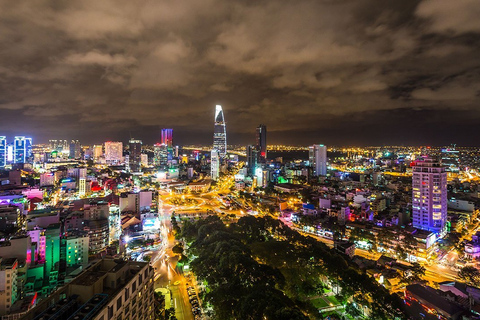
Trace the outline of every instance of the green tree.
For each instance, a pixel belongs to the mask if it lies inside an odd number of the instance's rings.
[[[478,286],[480,282],[480,271],[476,268],[472,266],[466,266],[461,269],[458,274],[459,278],[471,285]]]

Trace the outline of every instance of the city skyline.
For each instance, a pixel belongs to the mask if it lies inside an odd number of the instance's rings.
[[[386,4],[377,0],[331,2],[325,1],[303,1],[298,4],[279,1],[227,4],[213,0],[206,3],[138,4],[101,2],[56,5],[40,2],[26,6],[11,4],[0,10],[2,59],[0,67],[2,97],[0,104],[2,136],[27,135],[40,142],[57,137],[95,143],[98,139],[127,141],[131,135],[151,144],[159,141],[159,128],[174,128],[178,144],[197,143],[207,144],[211,136],[212,105],[221,104],[227,114],[230,141],[234,144],[246,144],[252,136],[250,127],[263,123],[269,127],[269,142],[274,143],[311,145],[320,141],[329,145],[361,145],[408,144],[446,145],[451,143],[478,144],[475,134],[480,125],[479,100],[480,79],[478,65],[480,25],[475,22],[479,9],[472,0],[457,1],[454,7],[450,1],[405,1]]]

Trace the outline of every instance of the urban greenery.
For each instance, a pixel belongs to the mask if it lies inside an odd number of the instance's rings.
[[[268,217],[256,218],[251,216],[243,217],[236,223],[226,225],[218,217],[214,216],[195,221],[185,221],[178,236],[184,238],[189,245],[188,254],[194,258],[191,263],[191,268],[201,280],[209,285],[205,298],[206,302],[212,305],[218,319],[322,319],[319,311],[320,297],[331,306],[339,306],[342,312],[351,312],[356,314],[350,316],[356,317],[359,312],[364,313],[363,308],[345,307],[352,304],[366,307],[369,311],[368,318],[381,319],[404,318],[402,310],[403,305],[399,296],[393,295],[341,255],[312,238],[304,236],[286,226],[278,220]]]

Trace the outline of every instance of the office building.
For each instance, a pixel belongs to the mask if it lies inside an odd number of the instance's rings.
[[[168,147],[173,148],[173,129],[171,129],[163,128],[161,131],[161,143],[167,146]]]
[[[40,301],[38,305],[31,309],[20,318],[25,320],[42,319],[88,319],[95,320],[124,319],[147,320],[154,319],[154,293],[153,282],[154,272],[149,263],[107,259],[105,258],[93,264],[71,282],[60,288],[51,295]]]
[[[168,160],[168,153],[167,146],[164,144],[155,144],[154,147],[154,165],[157,166],[167,166]]]
[[[214,149],[214,150],[211,151],[211,179],[215,181],[217,181],[219,177],[220,167],[220,156],[219,151]]]
[[[13,148],[14,146],[13,155],[13,162],[16,163],[27,163],[31,161],[32,151],[32,140],[31,138],[27,138],[23,136],[15,136],[14,141],[14,143]]]
[[[447,216],[447,174],[445,169],[438,160],[430,157],[424,157],[424,159],[417,161],[413,167],[412,186],[412,207],[413,227],[433,232],[439,234],[445,231]]]
[[[167,161],[171,161],[172,160],[174,156],[173,137],[173,129],[163,128],[161,131],[161,144],[165,145],[167,153]]]
[[[141,172],[141,157],[142,141],[140,140],[131,139],[129,142],[129,167],[131,172]]]
[[[214,134],[213,149],[217,150],[220,160],[223,160],[226,156],[227,151],[226,130],[226,124],[224,118],[224,114],[221,105],[216,105],[215,117],[214,128]]]
[[[0,136],[0,168],[3,167],[5,167],[7,163],[7,143],[6,136]]]
[[[105,160],[110,164],[118,164],[122,162],[123,156],[123,143],[121,142],[115,142],[107,141],[109,142],[105,142]]]
[[[312,166],[314,173],[314,175],[319,176],[326,176],[327,172],[327,147],[324,145],[320,144],[318,145],[313,145],[309,147],[309,161],[311,166]]]
[[[265,125],[261,124],[256,129],[256,147],[258,151],[258,163],[264,163],[266,162],[267,154],[267,129]]]
[[[95,161],[97,161],[102,157],[103,153],[103,146],[101,145],[94,145],[93,148],[93,157]]]
[[[246,148],[247,162],[248,174],[252,176],[255,175],[255,171],[257,166],[258,156],[258,151],[255,145],[248,145]]]
[[[81,146],[79,140],[73,140],[70,142],[69,151],[69,158],[74,159],[80,159],[81,157]]]

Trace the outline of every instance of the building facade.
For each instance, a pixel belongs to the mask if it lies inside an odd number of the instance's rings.
[[[412,208],[413,226],[416,228],[429,231],[436,233],[441,233],[445,231],[447,216],[447,174],[440,162],[433,158],[425,157],[422,161],[417,161],[413,167],[412,186]]]
[[[114,164],[118,164],[122,162],[123,156],[123,143],[121,142],[115,142],[107,141],[109,142],[105,142],[105,159],[107,163]]]
[[[327,172],[327,148],[325,145],[321,144],[316,144],[318,145],[313,145],[309,147],[309,161],[311,166],[312,166],[314,173],[314,175],[319,176],[326,176]]]
[[[226,156],[227,150],[226,127],[223,110],[221,105],[216,105],[215,118],[214,126],[214,130],[213,149],[217,150],[219,155],[220,159],[224,159]]]
[[[256,129],[256,146],[258,153],[258,160],[256,160],[260,163],[264,163],[266,162],[267,154],[267,129],[265,125],[261,124]]]
[[[211,151],[211,176],[212,180],[216,181],[219,179],[220,165],[220,154],[218,150],[215,149]]]

